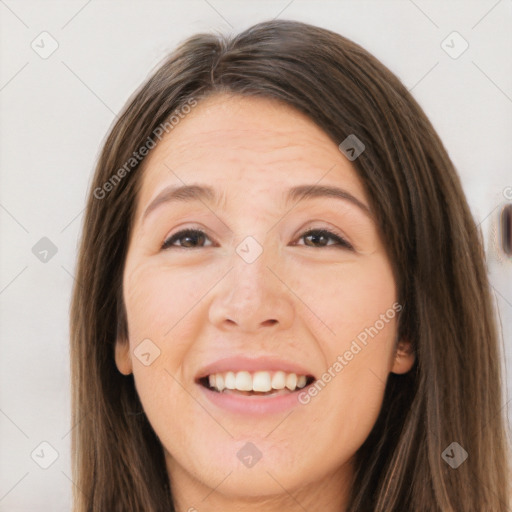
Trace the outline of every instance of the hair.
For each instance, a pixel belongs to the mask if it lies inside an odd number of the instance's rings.
[[[122,276],[142,174],[143,157],[112,186],[112,180],[161,125],[186,104],[219,93],[268,98],[290,105],[313,120],[338,145],[352,133],[364,143],[365,149],[352,164],[364,186],[394,272],[400,303],[404,306],[397,326],[399,339],[409,340],[417,358],[412,370],[403,375],[389,374],[381,411],[370,434],[355,455],[355,476],[346,512],[423,511],[464,512],[509,510],[509,445],[503,412],[499,336],[487,273],[481,235],[471,215],[456,170],[434,128],[417,102],[394,74],[361,46],[334,32],[301,22],[281,20],[259,23],[234,36],[200,33],[182,42],[134,94],[112,126],[101,151],[90,187],[82,231],[71,310],[72,450],[75,512],[134,511],[159,512],[175,510],[161,443],[146,418],[131,376],[122,375],[116,368],[114,353],[116,338],[128,339],[127,319],[123,301]],[[469,456],[456,470],[443,461],[442,453],[453,442],[459,443]]]

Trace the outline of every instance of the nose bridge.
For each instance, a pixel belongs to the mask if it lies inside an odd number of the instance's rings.
[[[238,299],[248,300],[255,304],[261,302],[271,294],[279,292],[276,287],[276,279],[268,267],[279,266],[276,256],[272,254],[272,249],[268,243],[263,244],[252,235],[248,235],[241,242],[237,244],[231,259],[231,263],[233,267],[232,287],[233,292],[238,295]]]
[[[247,235],[235,247],[230,257],[229,266],[231,270],[227,276],[226,283],[221,287],[212,304],[210,312],[210,320],[219,326],[236,324],[244,330],[256,330],[264,326],[279,324],[287,327],[293,319],[293,306],[290,295],[284,285],[276,275],[281,267],[278,256],[277,244],[260,242],[255,235]]]
[[[256,204],[251,204],[251,199],[244,194],[240,199],[238,220],[234,223],[235,237],[234,251],[230,262],[232,266],[234,290],[240,294],[248,293],[254,301],[272,290],[276,291],[276,278],[267,267],[279,267],[277,234],[277,229],[270,230],[272,219],[269,214]]]

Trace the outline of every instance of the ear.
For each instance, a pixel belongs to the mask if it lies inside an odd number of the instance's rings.
[[[130,345],[128,340],[117,338],[115,345],[115,359],[116,365],[120,373],[127,375],[131,374],[133,370],[131,357],[130,350]]]
[[[392,367],[391,372],[397,374],[404,374],[411,370],[416,358],[412,345],[409,341],[400,340],[398,343],[396,348]]]

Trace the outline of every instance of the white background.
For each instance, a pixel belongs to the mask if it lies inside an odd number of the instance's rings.
[[[1,32],[0,97],[1,107],[1,149],[0,230],[2,255],[0,270],[0,330],[1,338],[0,385],[0,511],[70,511],[71,493],[68,319],[76,254],[87,190],[100,146],[113,120],[129,96],[177,43],[197,31],[237,32],[257,22],[277,17],[304,21],[334,30],[362,45],[384,63],[403,81],[431,119],[459,172],[475,218],[483,230],[490,274],[502,325],[508,371],[505,404],[512,398],[512,263],[497,250],[496,233],[501,206],[512,200],[512,0],[450,1],[407,0],[349,1],[243,1],[203,0],[181,1],[56,1],[0,0]],[[442,41],[455,30],[469,43],[469,48],[455,60],[441,48]],[[40,238],[48,237],[59,251],[44,264],[31,251]],[[41,32],[48,31],[60,46],[45,60],[30,47],[32,42],[49,49],[49,40],[41,44]],[[46,440],[60,455],[48,469],[42,469],[30,456],[35,448],[37,461],[51,463],[52,448],[38,446]]]

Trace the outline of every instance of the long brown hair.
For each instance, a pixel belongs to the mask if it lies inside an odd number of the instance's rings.
[[[156,138],[159,126],[169,126],[168,119],[186,105],[218,92],[275,98],[308,115],[337,145],[352,133],[365,144],[365,151],[352,163],[365,186],[393,267],[403,310],[398,327],[400,337],[411,341],[417,357],[413,369],[405,375],[390,374],[380,415],[367,440],[356,454],[356,472],[347,512],[378,511],[506,512],[509,505],[508,442],[503,411],[498,335],[481,241],[452,161],[427,117],[403,84],[379,61],[357,44],[331,31],[303,23],[285,20],[260,23],[233,37],[208,34],[194,35],[180,45],[129,100],[105,141],[91,186],[83,226],[71,315],[73,462],[76,512],[134,511],[157,512],[174,510],[162,448],[143,411],[131,376],[123,376],[115,367],[114,346],[117,336],[128,336],[122,294],[122,277],[144,158],[132,162],[134,152]],[[456,453],[467,453],[467,459],[455,469],[446,461]]]

